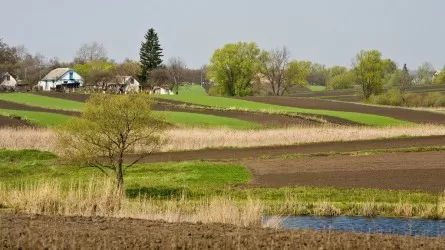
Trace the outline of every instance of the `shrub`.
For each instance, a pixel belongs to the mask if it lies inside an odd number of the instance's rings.
[[[367,101],[367,103],[382,105],[396,106],[419,107],[445,107],[445,95],[438,92],[433,92],[426,95],[415,93],[408,93],[402,95],[399,90],[395,89],[391,89],[391,90],[384,94],[380,95],[372,95]]]
[[[437,101],[437,100],[441,99],[442,95],[441,94],[437,92],[432,92],[434,93],[428,93],[428,95],[427,96],[423,98],[422,106],[425,107],[433,107]]]
[[[412,107],[418,107],[422,106],[422,97],[418,94],[413,93],[409,93],[405,95],[405,106]]]
[[[353,72],[345,72],[345,73],[332,77],[328,82],[328,84],[327,89],[332,90],[341,89],[345,89],[352,88],[355,82],[356,82],[356,78]]]
[[[403,102],[402,95],[399,90],[395,89],[391,89],[391,90],[384,94],[380,95],[372,95],[368,100],[369,103],[381,105],[400,106],[402,106]]]
[[[445,96],[443,95],[438,99],[437,99],[434,105],[436,107],[445,107]]]

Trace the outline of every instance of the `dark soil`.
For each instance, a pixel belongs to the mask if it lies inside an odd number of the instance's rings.
[[[207,149],[196,151],[157,153],[151,155],[142,162],[157,162],[178,161],[201,160],[218,160],[237,159],[258,158],[264,156],[277,156],[289,154],[309,154],[327,152],[349,152],[367,150],[416,147],[439,146],[445,146],[445,136],[432,136],[428,137],[404,138],[375,140],[341,142],[332,142],[296,145],[247,148]]]
[[[445,191],[445,156],[444,152],[414,152],[410,153],[389,153],[364,156],[341,156],[319,157],[309,157],[297,159],[288,159],[256,160],[246,161],[245,164],[252,172],[254,176],[254,184],[269,187],[306,186],[317,187],[364,188],[392,189],[393,190],[419,190],[428,192],[439,193]]]
[[[316,109],[338,111],[342,111],[363,113],[372,114],[396,118],[397,119],[418,123],[445,124],[445,115],[431,112],[412,110],[400,108],[380,107],[370,106],[352,103],[336,102],[327,100],[285,97],[245,97],[246,100],[266,103],[278,105],[312,109]]]
[[[162,222],[131,219],[73,217],[17,215],[7,214],[0,214],[0,248],[5,249],[442,249],[445,244],[445,238],[426,238],[390,235],[376,235],[349,233],[280,230],[257,228],[239,228],[231,225],[213,224],[168,223]]]
[[[35,126],[26,121],[25,121],[18,117],[11,117],[1,116],[0,114],[0,128],[28,128],[35,127]]]

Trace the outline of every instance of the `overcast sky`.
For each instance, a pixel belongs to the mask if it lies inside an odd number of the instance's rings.
[[[184,59],[190,68],[197,68],[208,63],[213,51],[227,43],[241,41],[254,41],[263,49],[269,49],[284,45],[290,47],[293,59],[314,61],[329,65],[341,65],[350,66],[352,59],[357,52],[363,49],[379,49],[385,57],[391,58],[400,64],[407,63],[410,68],[415,68],[423,62],[428,61],[440,69],[445,63],[445,1],[439,0],[266,0],[119,0],[1,0],[0,36],[7,43],[13,45],[24,44],[32,53],[39,52],[48,57],[57,57],[64,61],[70,61],[81,44],[96,41],[103,44],[107,50],[109,56],[119,62],[127,57],[138,61],[139,48],[145,32],[152,27],[158,32],[165,57],[178,56]]]

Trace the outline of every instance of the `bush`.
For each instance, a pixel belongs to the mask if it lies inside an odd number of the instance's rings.
[[[403,102],[402,95],[399,90],[395,89],[391,89],[391,90],[384,94],[380,95],[373,95],[368,99],[368,103],[376,104],[381,105],[400,106],[402,106]]]
[[[356,78],[353,72],[348,72],[332,77],[328,82],[327,89],[329,90],[346,89],[351,88],[354,86],[356,79]]]
[[[436,102],[440,99],[441,99],[443,95],[437,92],[432,92],[434,93],[430,93],[425,97],[423,99],[422,106],[425,107],[434,107]]]
[[[405,106],[412,107],[421,107],[422,105],[422,97],[418,94],[413,93],[409,93],[405,95]]]
[[[436,92],[428,93],[427,95],[423,94],[413,93],[409,93],[402,95],[399,90],[393,89],[382,95],[372,95],[366,102],[368,103],[382,105],[396,106],[419,107],[445,107],[445,95],[441,94],[442,93]]]
[[[438,99],[437,99],[434,105],[436,107],[445,107],[445,96],[442,96]]]

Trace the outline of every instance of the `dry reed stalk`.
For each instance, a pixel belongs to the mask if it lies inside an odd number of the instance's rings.
[[[159,220],[170,222],[215,223],[231,224],[245,227],[262,225],[263,205],[259,200],[250,200],[246,202],[238,203],[228,197],[221,197],[198,201],[188,201],[184,199],[179,200],[157,201],[140,197],[134,200],[121,196],[115,187],[115,183],[107,179],[100,181],[94,178],[86,185],[73,185],[67,190],[63,190],[59,184],[54,182],[44,182],[16,187],[9,187],[0,184],[0,200],[3,206],[15,213],[20,212],[33,214],[75,216],[97,216]]]
[[[314,204],[314,207],[312,212],[314,215],[321,216],[337,216],[341,214],[341,210],[334,205],[333,203],[327,201],[323,201],[325,202],[322,202]]]
[[[250,130],[212,129],[194,128],[172,129],[166,132],[165,137],[167,141],[160,151],[164,152],[171,151],[177,151],[196,150],[208,148],[272,146],[337,141],[347,141],[389,138],[404,136],[422,136],[445,135],[445,126],[435,125],[415,125],[411,126],[377,127],[322,126],[323,127],[296,127],[277,129]],[[14,149],[38,149],[57,153],[55,149],[55,137],[53,131],[46,129],[0,129],[0,148]]]

